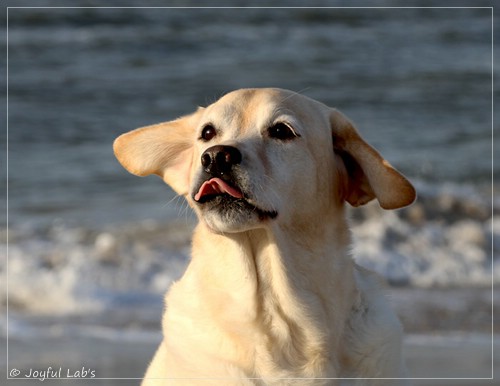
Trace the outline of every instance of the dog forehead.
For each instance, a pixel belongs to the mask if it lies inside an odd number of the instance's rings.
[[[224,96],[207,108],[207,115],[210,120],[217,121],[225,126],[237,127],[241,129],[258,125],[270,120],[278,104],[278,99],[275,94],[263,92],[262,90],[255,90],[245,89],[232,92]]]
[[[315,104],[315,101],[296,93],[287,90],[270,88],[264,88],[262,89],[245,89],[237,90],[227,94],[211,105],[207,107],[205,118],[215,124],[220,124],[227,127],[237,128],[244,131],[253,128],[261,128],[272,123],[281,116],[290,116],[300,119],[301,121],[309,119],[311,115],[311,105]]]

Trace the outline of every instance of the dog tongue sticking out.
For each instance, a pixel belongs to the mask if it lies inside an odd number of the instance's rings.
[[[225,193],[235,198],[243,198],[243,193],[238,189],[231,186],[221,179],[219,178],[213,178],[204,182],[196,194],[194,198],[196,201],[200,201],[204,197],[210,195],[224,194]]]

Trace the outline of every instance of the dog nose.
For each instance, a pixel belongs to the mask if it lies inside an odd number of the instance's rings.
[[[201,156],[201,162],[206,172],[213,176],[221,177],[225,174],[227,175],[231,170],[233,166],[241,163],[242,159],[241,153],[236,147],[217,145],[207,149]]]

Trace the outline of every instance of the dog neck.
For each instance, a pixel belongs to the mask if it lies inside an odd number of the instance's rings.
[[[346,280],[346,275],[353,276],[353,264],[346,251],[349,244],[349,235],[342,224],[316,222],[316,229],[309,228],[309,233],[295,228],[301,225],[284,226],[277,223],[265,228],[239,233],[222,235],[214,234],[204,223],[200,223],[194,235],[192,264],[200,266],[187,272],[202,272],[203,276],[197,278],[203,288],[202,296],[207,297],[203,303],[212,305],[214,309],[210,311],[218,320],[225,331],[233,331],[240,341],[244,341],[244,336],[247,332],[248,344],[258,352],[259,363],[254,364],[259,373],[267,373],[266,367],[284,367],[310,369],[311,374],[318,374],[318,370],[323,370],[328,357],[327,348],[338,347],[338,341],[351,305],[347,300],[355,298],[349,293],[355,291],[354,280]],[[343,216],[335,216],[345,222]]]

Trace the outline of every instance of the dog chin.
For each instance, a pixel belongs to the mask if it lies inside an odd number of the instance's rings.
[[[267,222],[276,218],[278,214],[275,210],[267,211],[255,206],[244,199],[236,199],[223,195],[215,197],[209,201],[199,205],[198,210],[199,217],[205,222],[210,229],[216,233],[231,233],[242,232],[264,226]]]

